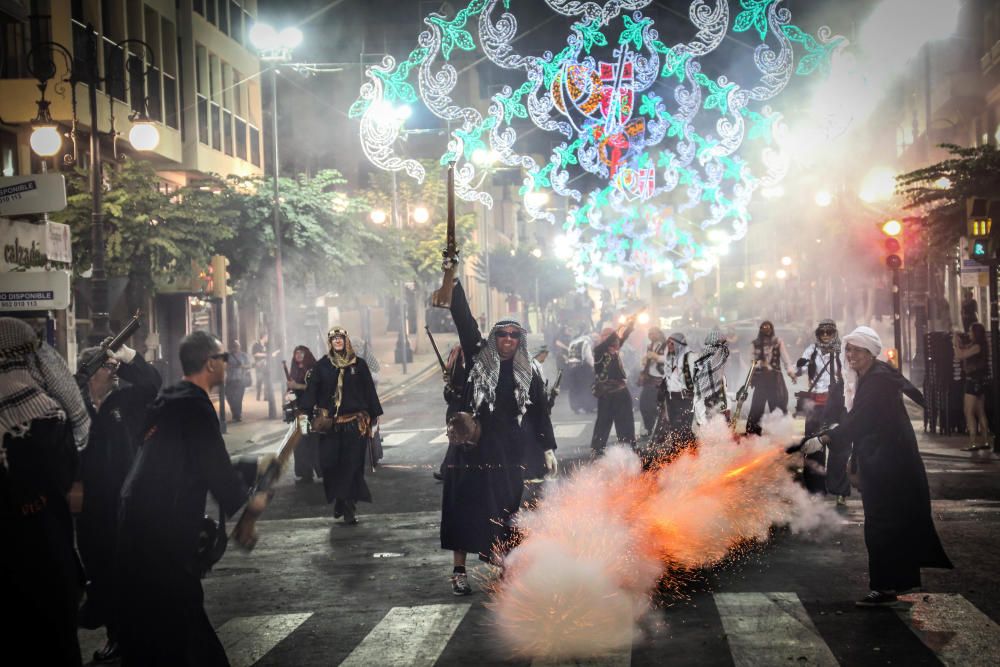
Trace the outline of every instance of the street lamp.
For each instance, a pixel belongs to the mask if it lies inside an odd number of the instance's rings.
[[[91,290],[91,343],[97,343],[110,336],[107,278],[105,266],[106,253],[103,204],[103,182],[101,152],[101,136],[118,137],[114,125],[114,96],[108,94],[111,124],[109,131],[103,132],[97,129],[98,109],[97,88],[99,84],[112,82],[113,72],[108,72],[102,77],[99,68],[97,33],[92,25],[87,24],[83,43],[75,43],[72,50],[57,42],[40,42],[27,55],[28,71],[37,79],[40,98],[37,102],[38,112],[29,144],[39,157],[52,157],[61,150],[62,138],[58,125],[52,120],[49,110],[50,103],[45,97],[48,82],[56,77],[57,70],[53,54],[59,54],[64,61],[66,74],[59,84],[68,84],[71,93],[72,121],[71,137],[73,148],[72,155],[65,156],[64,163],[74,164],[78,161],[77,146],[77,84],[87,85],[90,123],[89,134],[89,170],[92,205],[91,214],[91,251],[92,257]],[[130,82],[126,72],[140,70],[138,80],[144,83],[155,69],[155,55],[150,45],[139,39],[126,39],[114,44],[112,48],[123,55],[122,80],[123,87]],[[135,132],[133,147],[137,150],[152,150],[159,142],[158,132],[145,115],[136,113],[130,118],[136,122],[129,137]],[[141,71],[144,59],[130,50],[131,46],[139,47],[145,54],[145,71]],[[132,95],[140,94],[144,110],[146,103],[145,89],[138,92],[131,90]]]
[[[373,223],[377,225],[381,225],[385,223],[387,219],[387,215],[385,211],[381,209],[373,209],[370,213],[370,219]]]
[[[416,207],[413,212],[412,216],[414,221],[419,224],[423,224],[428,222],[430,215],[428,209],[424,206],[421,205]]]
[[[282,241],[280,211],[279,176],[278,102],[277,87],[278,65],[290,61],[293,49],[301,45],[303,38],[302,32],[296,27],[287,27],[279,31],[265,23],[257,23],[250,29],[249,36],[252,45],[258,50],[261,61],[270,64],[270,73],[272,93],[272,116],[273,194],[272,203],[273,225],[275,237],[275,287],[277,318],[279,339],[275,348],[279,350],[283,349],[287,339],[282,254]]]

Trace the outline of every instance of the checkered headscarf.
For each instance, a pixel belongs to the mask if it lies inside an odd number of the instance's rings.
[[[45,343],[40,343],[30,325],[17,318],[0,318],[0,410],[0,441],[8,434],[19,438],[28,434],[32,420],[50,418],[68,419],[71,423],[77,448],[81,450],[86,447],[90,421],[79,389],[64,361],[52,347]]]
[[[529,393],[533,370],[527,348],[527,333],[519,323],[511,319],[505,319],[496,323],[487,338],[486,343],[475,357],[469,377],[473,390],[473,405],[476,409],[484,407],[491,411],[495,410],[497,388],[501,362],[497,348],[496,337],[497,330],[503,327],[516,327],[520,332],[521,337],[513,361],[514,383],[515,397],[520,415],[524,414],[530,402]]]

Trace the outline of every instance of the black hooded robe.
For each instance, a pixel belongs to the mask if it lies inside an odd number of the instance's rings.
[[[853,442],[853,456],[859,471],[865,520],[864,533],[869,556],[870,589],[878,591],[901,591],[921,586],[920,567],[952,568],[951,563],[944,551],[933,523],[927,475],[918,450],[916,438],[902,399],[902,393],[913,393],[912,387],[899,372],[883,362],[877,360],[870,370],[859,379],[853,407],[840,425],[830,433],[831,448],[846,448]]]
[[[209,491],[227,516],[234,516],[248,498],[249,486],[232,465],[212,402],[203,389],[185,380],[162,390],[148,412],[143,441],[122,490],[116,568],[117,599],[124,667],[132,665],[174,667],[228,665],[225,652],[204,610],[204,598],[196,556]]]
[[[364,478],[367,436],[359,431],[358,421],[335,425],[327,433],[318,435],[318,457],[323,476],[324,491],[329,504],[337,500],[372,502],[372,496]],[[307,387],[302,396],[301,407],[307,414],[312,414],[314,408],[325,408],[331,415],[338,414],[333,403],[339,374],[345,372],[339,415],[361,412],[366,412],[372,421],[383,414],[382,409],[367,362],[358,356],[354,364],[342,369],[337,368],[328,356],[323,356],[311,370],[306,379]]]
[[[88,577],[86,606],[96,622],[107,624],[109,638],[115,638],[112,585],[120,493],[122,486],[141,441],[148,407],[156,397],[161,385],[161,375],[138,354],[131,362],[119,364],[118,375],[129,384],[111,391],[96,411],[90,401],[86,401],[91,420],[88,446],[81,454],[80,476],[83,486],[83,505],[76,521],[78,549]]]
[[[523,419],[519,421],[519,411],[514,391],[515,387],[513,360],[501,361],[494,408],[480,407],[477,411],[473,404],[473,380],[466,382],[463,411],[476,413],[480,422],[481,436],[478,445],[450,447],[445,466],[442,505],[441,545],[443,549],[478,554],[482,560],[494,561],[494,552],[509,547],[511,519],[520,506],[523,490],[523,457],[525,447],[538,446],[544,450],[556,448],[543,382],[533,371],[529,394],[530,404]],[[462,286],[458,282],[452,295],[451,312],[458,331],[465,359],[473,361],[486,343],[471,312]]]

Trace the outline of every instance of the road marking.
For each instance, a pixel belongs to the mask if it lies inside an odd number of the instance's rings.
[[[394,418],[384,422],[380,421],[379,425],[381,429],[385,429],[390,428],[395,425],[403,421],[403,418]]]
[[[443,430],[436,437],[429,441],[429,444],[448,444],[447,430]]]
[[[222,625],[217,632],[232,667],[249,667],[255,663],[295,630],[313,614],[311,613],[265,615],[233,618]]]
[[[928,469],[925,471],[929,474],[975,474],[997,472],[993,470],[975,469]]]
[[[715,593],[714,597],[728,640],[730,651],[736,667],[759,667],[803,662],[815,666],[837,666],[837,661],[816,629],[796,593]]]
[[[416,436],[418,433],[411,431],[400,431],[402,432],[383,433],[383,446],[389,447],[393,447],[401,445]]]
[[[440,656],[451,637],[470,608],[471,604],[439,604],[408,607],[393,607],[341,664],[342,667],[368,667],[375,665],[382,667],[432,667]]]
[[[554,425],[554,433],[557,438],[575,438],[581,436],[588,425],[585,423],[570,423],[568,424],[558,424]]]
[[[1000,664],[1000,627],[960,594],[934,594],[916,593],[899,597],[910,605],[896,609],[897,614],[945,666],[958,666],[995,665]]]

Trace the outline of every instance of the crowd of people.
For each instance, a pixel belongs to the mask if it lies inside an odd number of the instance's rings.
[[[501,566],[505,552],[516,540],[515,518],[526,499],[559,471],[551,412],[562,385],[573,413],[595,415],[590,444],[592,458],[604,455],[613,427],[617,441],[638,451],[649,466],[697,444],[698,430],[720,414],[736,431],[745,398],[752,396],[740,438],[762,433],[768,412],[789,412],[788,381],[807,385],[795,395],[795,414],[805,418],[805,438],[800,449],[803,486],[845,505],[852,487],[862,488],[871,590],[859,606],[890,605],[899,593],[919,586],[921,567],[950,567],[931,520],[928,484],[902,396],[921,402],[920,392],[892,366],[876,359],[883,346],[875,331],[860,326],[842,339],[833,320],[821,320],[797,358],[767,320],[745,350],[750,366],[741,387],[729,386],[727,367],[734,357],[732,336],[715,327],[700,342],[649,325],[639,354],[634,347],[637,315],[623,316],[598,332],[563,327],[540,348],[529,350],[526,330],[515,317],[503,318],[487,328],[474,318],[460,282],[456,282],[449,306],[459,337],[446,362],[443,416],[450,446],[435,476],[442,482],[440,546],[452,553],[451,592],[470,595],[467,555]],[[184,378],[165,388],[157,371],[129,346],[88,348],[80,354],[79,367],[104,359],[93,376],[73,378],[63,360],[22,321],[0,317],[0,374],[5,398],[1,405],[0,493],[3,527],[12,547],[0,550],[4,589],[12,607],[24,610],[14,628],[33,660],[48,664],[81,664],[76,627],[106,628],[108,642],[93,657],[99,663],[123,658],[125,665],[226,665],[226,655],[204,611],[201,578],[219,558],[226,539],[224,520],[240,512],[263,513],[270,496],[255,489],[266,462],[255,459],[230,460],[210,394],[223,385],[235,421],[240,421],[242,396],[253,385],[252,368],[266,366],[271,351],[262,337],[247,355],[236,342],[227,350],[210,334],[196,331],[183,339],[178,350]],[[384,412],[377,391],[379,363],[366,344],[355,346],[345,328],[333,327],[319,359],[304,345],[295,348],[286,376],[289,417],[306,416],[311,426],[294,453],[297,484],[320,479],[334,518],[357,526],[359,502],[373,501],[364,473],[381,458],[378,422]],[[954,337],[956,356],[967,367],[966,406],[974,448],[987,429],[980,419],[984,346],[982,326],[970,321],[967,335]],[[209,493],[220,507],[220,523],[204,517]],[[546,380],[545,360],[552,354],[558,374],[554,383]],[[641,433],[636,435],[634,410],[639,409]]]

